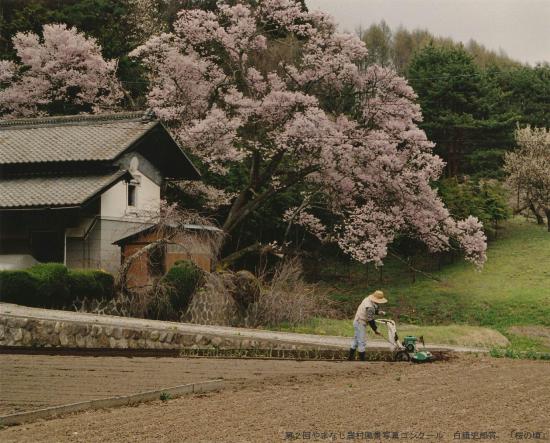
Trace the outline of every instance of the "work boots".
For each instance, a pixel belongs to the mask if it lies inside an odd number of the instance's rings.
[[[350,348],[348,358],[349,361],[351,361],[355,360],[355,355],[356,349]],[[363,352],[359,352],[359,358],[361,361],[365,361],[366,359],[365,351]]]

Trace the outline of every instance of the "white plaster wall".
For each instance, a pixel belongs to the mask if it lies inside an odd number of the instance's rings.
[[[67,235],[67,229],[66,232],[66,265],[70,268],[84,268],[99,269],[102,267],[101,258],[101,225],[99,220],[92,225],[90,230],[87,233],[87,237],[78,236]],[[72,232],[73,235],[76,233]]]
[[[157,211],[160,206],[160,187],[146,176],[140,173],[140,183],[137,188],[137,200],[136,202],[138,211]]]
[[[66,237],[65,261],[65,265],[70,268],[86,268],[88,264],[86,261],[86,252],[87,242],[81,238],[76,238]]]
[[[122,180],[101,195],[101,217],[122,217],[126,214],[127,204],[127,183]]]
[[[87,240],[83,240],[82,236],[87,227],[84,221],[77,227],[67,232],[68,236],[72,237],[68,245],[67,256],[67,261],[70,266],[100,268],[112,273],[116,273],[120,265],[121,254],[120,248],[112,243],[117,240],[149,226],[147,222],[151,219],[151,213],[156,213],[160,207],[160,186],[147,176],[139,168],[133,175],[138,179],[136,199],[136,206],[127,206],[128,183],[121,181],[102,194],[100,199],[101,205],[99,218],[89,233]],[[140,164],[145,170],[148,164],[143,160]]]
[[[160,186],[155,183],[143,174],[139,174],[140,182],[137,186],[136,206],[127,206],[127,200],[128,184],[123,181],[118,183],[101,195],[101,217],[109,217],[122,218],[143,211],[157,211],[160,206]]]
[[[83,217],[78,220],[77,226],[65,228],[65,236],[68,238],[80,238],[84,236],[89,229],[91,229],[95,220],[95,217]]]
[[[71,268],[84,268],[101,269],[114,274],[118,271],[121,261],[121,248],[111,243],[123,237],[130,235],[151,225],[139,220],[137,217],[116,218],[112,218],[99,219],[88,233],[87,238],[79,237],[71,237],[67,238],[66,249],[66,265]]]

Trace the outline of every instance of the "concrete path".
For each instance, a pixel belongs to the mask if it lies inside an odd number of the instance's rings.
[[[348,349],[350,342],[350,337],[331,336],[283,332],[231,327],[160,321],[93,314],[26,307],[14,304],[0,303],[0,315],[10,318],[31,318],[39,320],[50,320],[101,325],[143,329],[180,331],[195,334],[210,334],[225,337],[244,337],[255,340],[271,340],[282,341],[290,343],[327,346],[327,348],[337,348]],[[456,352],[489,352],[485,349],[448,345],[428,344],[426,350],[448,350]],[[387,349],[391,347],[389,343],[383,340],[369,340],[367,346],[371,349]]]

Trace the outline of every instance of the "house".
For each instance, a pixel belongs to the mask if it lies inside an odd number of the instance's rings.
[[[41,262],[60,262],[74,268],[98,268],[114,273],[121,265],[121,250],[118,241],[150,227],[151,215],[159,211],[163,186],[169,180],[200,180],[199,172],[161,123],[142,113],[121,113],[108,115],[54,117],[0,121],[0,263],[3,257],[26,254]]]

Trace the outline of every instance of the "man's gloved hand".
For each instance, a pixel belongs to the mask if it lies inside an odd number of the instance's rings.
[[[386,312],[381,310],[379,310],[378,313],[380,315],[386,315]]]

